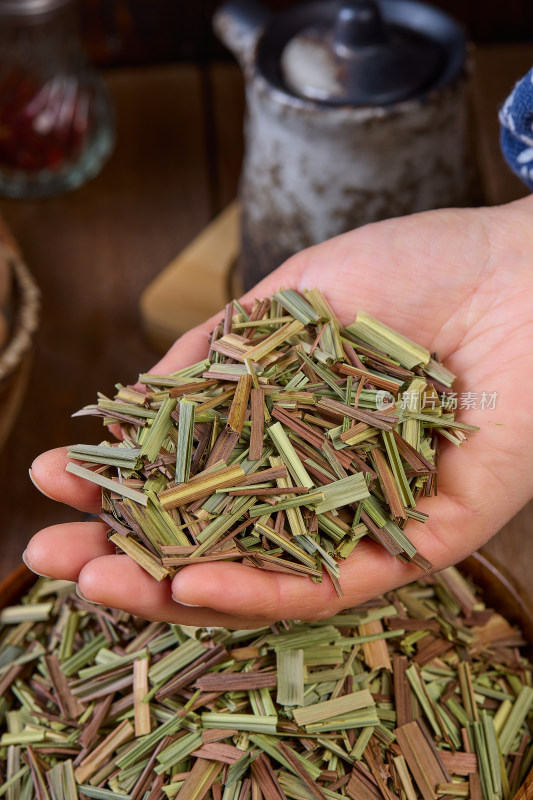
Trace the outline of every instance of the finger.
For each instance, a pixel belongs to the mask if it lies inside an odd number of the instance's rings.
[[[203,565],[192,565],[181,570],[174,578],[172,584],[173,596],[179,601],[192,604],[202,604],[229,613],[237,613],[267,619],[315,619],[329,616],[348,606],[356,605],[384,590],[385,585],[405,582],[410,574],[418,572],[391,557],[381,548],[370,542],[359,543],[349,562],[345,562],[341,569],[341,582],[345,595],[338,599],[331,581],[326,577],[318,584],[309,578],[268,571],[237,563],[214,563]]]
[[[101,491],[98,486],[65,471],[66,464],[70,461],[67,457],[68,447],[61,447],[46,452],[37,457],[30,468],[30,477],[36,488],[51,499],[70,505],[79,510],[91,513],[98,513],[101,506]]]
[[[105,524],[98,522],[75,522],[48,527],[40,531],[31,539],[23,556],[24,561],[30,569],[40,575],[63,580],[77,581],[80,572],[87,563],[96,558],[115,553],[115,548],[113,544],[107,542],[106,532],[108,528]]]
[[[115,608],[119,608],[134,615],[153,621],[164,621],[169,623],[198,626],[217,626],[240,629],[261,627],[265,625],[265,620],[251,616],[241,617],[228,613],[201,607],[191,608],[175,602],[172,598],[170,581],[166,580],[158,582],[125,555],[107,555],[90,561],[82,569],[78,578],[78,585],[85,599]]]
[[[321,583],[315,583],[310,578],[265,571],[239,563],[212,563],[204,565],[191,565],[181,570],[173,579],[172,592],[177,601],[190,604],[205,605],[221,611],[269,619],[315,619],[327,617],[343,609],[358,605],[376,596],[421,577],[424,573],[416,565],[404,562],[389,553],[379,544],[366,537],[340,566],[340,584],[344,594],[339,599],[330,580],[325,576]],[[419,504],[421,511],[432,506],[432,518],[425,524],[408,523],[406,533],[417,549],[433,566],[434,570],[441,569],[466,557],[480,544],[483,534],[472,513],[452,498],[428,498]]]

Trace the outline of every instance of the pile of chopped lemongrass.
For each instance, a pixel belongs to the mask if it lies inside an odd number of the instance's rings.
[[[316,289],[301,294],[287,289],[256,303],[249,314],[236,300],[227,306],[223,321],[213,330],[207,359],[169,375],[141,374],[142,389],[119,385],[114,400],[100,395],[97,403],[77,413],[100,416],[106,426],[120,426],[123,441],[70,447],[68,471],[102,487],[102,519],[110,526],[110,541],[160,581],[187,564],[236,559],[259,568],[321,578],[324,569],[340,595],[339,565],[366,535],[377,541],[391,553],[426,570],[432,567],[403,531],[409,519],[424,523],[428,516],[416,508],[418,498],[437,492],[437,448],[440,436],[459,446],[474,428],[456,421],[446,399],[455,376],[426,350],[362,311],[348,328],[342,328],[324,297]]]
[[[522,783],[533,762],[533,708],[532,665],[519,653],[523,634],[483,603],[482,598],[454,567],[331,618],[311,623],[285,622],[255,630],[237,631],[185,627],[141,620],[120,611],[93,606],[75,595],[72,584],[40,578],[20,604],[0,611],[0,796],[12,800],[153,800],[163,798],[230,800],[335,800],[346,797],[356,800],[508,800]]]

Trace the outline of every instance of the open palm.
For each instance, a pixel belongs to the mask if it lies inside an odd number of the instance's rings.
[[[435,352],[458,377],[457,391],[498,393],[494,410],[467,409],[460,412],[459,419],[482,428],[463,449],[444,444],[439,464],[438,497],[420,499],[417,507],[431,515],[425,526],[410,521],[406,532],[417,547],[438,569],[456,562],[477,549],[528,501],[533,491],[533,416],[529,409],[533,393],[533,199],[528,198],[510,205],[491,209],[435,211],[370,225],[295,255],[243,299],[267,296],[282,286],[300,289],[317,287],[325,294],[343,325],[352,322],[359,307]],[[107,542],[104,522],[61,524],[41,531],[31,541],[24,557],[28,565],[40,574],[77,581],[84,597],[151,619],[194,625],[222,625],[230,627],[255,627],[270,621],[286,618],[312,619],[327,616],[415,578],[421,572],[413,565],[400,562],[371,540],[362,540],[341,567],[342,600],[337,597],[330,582],[314,583],[308,578],[262,571],[236,562],[187,566],[170,581],[159,583]],[[50,497],[90,512],[99,511],[99,489],[64,471],[66,447],[42,454],[31,467],[35,483]],[[205,356],[212,319],[179,339],[155,369],[157,373],[171,372]]]

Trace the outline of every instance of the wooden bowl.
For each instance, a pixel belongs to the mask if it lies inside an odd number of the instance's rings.
[[[20,255],[16,247],[0,221],[0,256],[8,262],[11,274],[12,290],[7,309],[10,334],[6,345],[0,352],[0,450],[4,444],[15,421],[26,388],[32,361],[32,345],[33,337],[38,325],[40,306],[40,293],[35,281]]]
[[[507,571],[482,552],[477,552],[458,565],[462,572],[473,579],[483,592],[483,596],[490,606],[514,623],[521,627],[527,639],[531,652],[533,648],[533,604],[531,598]],[[0,610],[8,605],[17,603],[21,597],[31,586],[36,579],[35,575],[22,564],[0,584]],[[533,800],[533,769],[532,769],[512,800]]]

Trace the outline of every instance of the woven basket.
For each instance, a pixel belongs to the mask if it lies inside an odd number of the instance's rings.
[[[0,255],[8,260],[11,269],[13,289],[10,304],[11,334],[6,346],[0,353],[0,450],[4,444],[14,423],[22,402],[28,379],[32,360],[32,339],[39,323],[40,300],[39,290],[31,274],[21,258],[12,240],[0,223]]]

